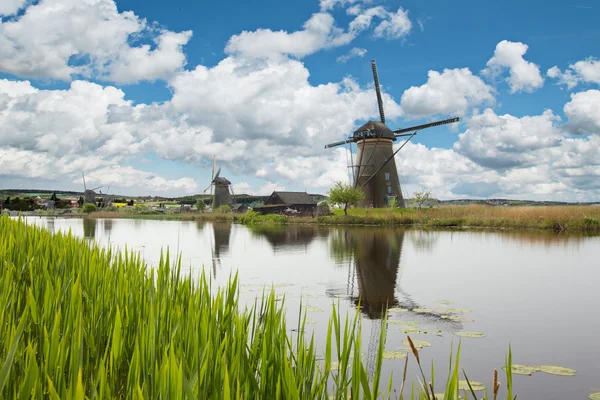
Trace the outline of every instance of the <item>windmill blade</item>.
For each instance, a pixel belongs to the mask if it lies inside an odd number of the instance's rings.
[[[392,160],[395,156],[417,133],[416,131],[392,154],[392,156],[383,163],[367,180],[363,185],[364,188],[380,171],[381,171],[388,162]]]
[[[342,145],[353,142],[353,140],[352,139],[348,139],[348,140],[336,142],[325,145],[325,149],[334,147]]]
[[[82,175],[84,186],[84,191],[87,190],[85,179],[84,173],[82,170]]]
[[[457,118],[452,118],[431,123],[401,129],[393,131],[396,136],[401,136],[400,134],[407,132],[411,132],[416,130],[420,130],[432,127],[440,126],[443,125],[458,122],[460,121],[460,118],[456,117]]]
[[[205,193],[210,189],[211,189],[213,185],[212,186],[212,181],[211,184],[202,192]]]
[[[231,194],[234,195],[235,195],[233,187],[233,185],[230,185]]]
[[[103,187],[104,186],[101,186],[97,187],[93,189],[90,189],[93,191],[97,190]]]
[[[376,64],[375,60],[371,61],[375,85],[375,87],[377,98],[380,116],[381,122],[385,124],[385,118],[382,99],[379,81]]]
[[[219,167],[219,168],[215,176],[214,175],[213,181],[219,177],[221,171],[221,167]]]

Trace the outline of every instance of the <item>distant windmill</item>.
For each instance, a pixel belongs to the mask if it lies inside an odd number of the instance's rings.
[[[110,186],[108,186],[105,195],[100,189],[99,193],[103,196],[101,201],[100,204],[101,207],[111,207],[112,205],[112,197],[108,194],[110,189]]]
[[[211,178],[211,183],[204,191],[205,194],[210,188],[212,195],[212,188],[214,185],[214,192],[212,205],[212,209],[215,210],[223,205],[227,205],[231,206],[232,202],[231,195],[234,195],[232,186],[230,181],[223,177],[220,177],[221,168],[220,167],[215,175],[214,171],[215,167],[215,161],[213,157],[213,174]]]
[[[385,118],[381,93],[375,60],[371,61],[380,116],[380,121],[369,121],[355,131],[348,140],[327,144],[324,148],[330,148],[341,145],[355,143],[357,144],[356,162],[352,166],[355,187],[359,186],[364,189],[365,195],[363,206],[378,208],[386,206],[393,198],[397,198],[399,207],[405,207],[395,162],[394,157],[406,144],[410,140],[422,129],[458,122],[460,118],[453,118],[436,122],[392,131],[385,123]],[[391,145],[400,137],[408,136],[407,140],[394,152]]]
[[[84,204],[90,203],[95,204],[96,204],[96,199],[97,193],[94,191],[100,189],[102,186],[97,187],[93,189],[87,189],[84,173],[82,171],[82,175],[84,187],[84,197],[83,195],[84,200]]]

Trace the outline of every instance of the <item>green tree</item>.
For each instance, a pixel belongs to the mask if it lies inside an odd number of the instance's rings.
[[[329,198],[328,202],[335,205],[344,206],[344,212],[347,216],[347,206],[351,205],[353,206],[357,205],[360,201],[364,199],[364,191],[360,188],[355,188],[354,186],[338,181],[335,182],[333,187],[329,190],[328,194]]]
[[[195,206],[198,211],[203,212],[205,211],[206,207],[206,205],[202,199],[200,199],[196,202]]]
[[[421,207],[425,202],[430,201],[435,199],[431,196],[431,190],[421,190],[414,193],[414,200],[417,204],[418,208],[421,209]]]
[[[95,204],[91,203],[87,203],[83,205],[82,210],[84,213],[88,213],[88,214],[97,210],[97,208]]]

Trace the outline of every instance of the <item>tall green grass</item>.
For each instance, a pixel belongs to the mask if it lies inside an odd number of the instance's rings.
[[[253,306],[242,310],[238,302],[237,276],[224,288],[213,288],[203,274],[198,281],[182,275],[179,261],[172,269],[168,252],[161,260],[157,270],[147,268],[138,254],[101,249],[69,234],[52,234],[40,228],[3,216],[0,220],[0,399],[50,398],[54,399],[328,399],[388,398],[397,387],[390,378],[385,394],[379,381],[382,367],[383,344],[378,350],[374,379],[370,380],[361,358],[361,333],[359,316],[342,318],[334,306],[328,326],[324,357],[318,352],[314,337],[305,330],[305,315],[301,313],[296,327],[300,333],[293,336],[286,325],[283,305],[270,293],[257,300]],[[413,392],[410,398],[431,399],[426,383]],[[458,399],[458,387],[448,380],[445,399]],[[385,336],[385,319],[381,335]]]

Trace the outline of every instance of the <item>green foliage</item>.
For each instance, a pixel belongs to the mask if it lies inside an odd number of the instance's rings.
[[[328,202],[334,205],[345,206],[344,211],[347,215],[347,206],[353,206],[357,205],[360,201],[364,199],[364,191],[360,188],[356,188],[352,185],[338,181],[335,182],[333,187],[329,190],[328,194],[329,198]]]
[[[399,203],[397,198],[395,195],[392,200],[390,202],[389,207],[392,208],[398,208]]]
[[[230,211],[231,211],[231,206],[227,205],[221,205],[214,211],[222,213],[226,213]]]
[[[197,210],[201,212],[204,212],[206,208],[206,205],[202,199],[199,199],[195,204]]]
[[[85,213],[89,214],[89,213],[97,211],[97,208],[95,204],[91,203],[87,203],[83,205],[82,210]]]
[[[268,214],[264,215],[255,211],[251,210],[247,212],[240,218],[239,222],[243,224],[249,225],[258,224],[267,224],[284,225],[288,223],[288,218],[285,216],[274,214]]]
[[[420,210],[422,206],[425,202],[430,201],[435,199],[431,196],[431,190],[421,190],[414,193],[414,200],[417,204],[417,205]]]

